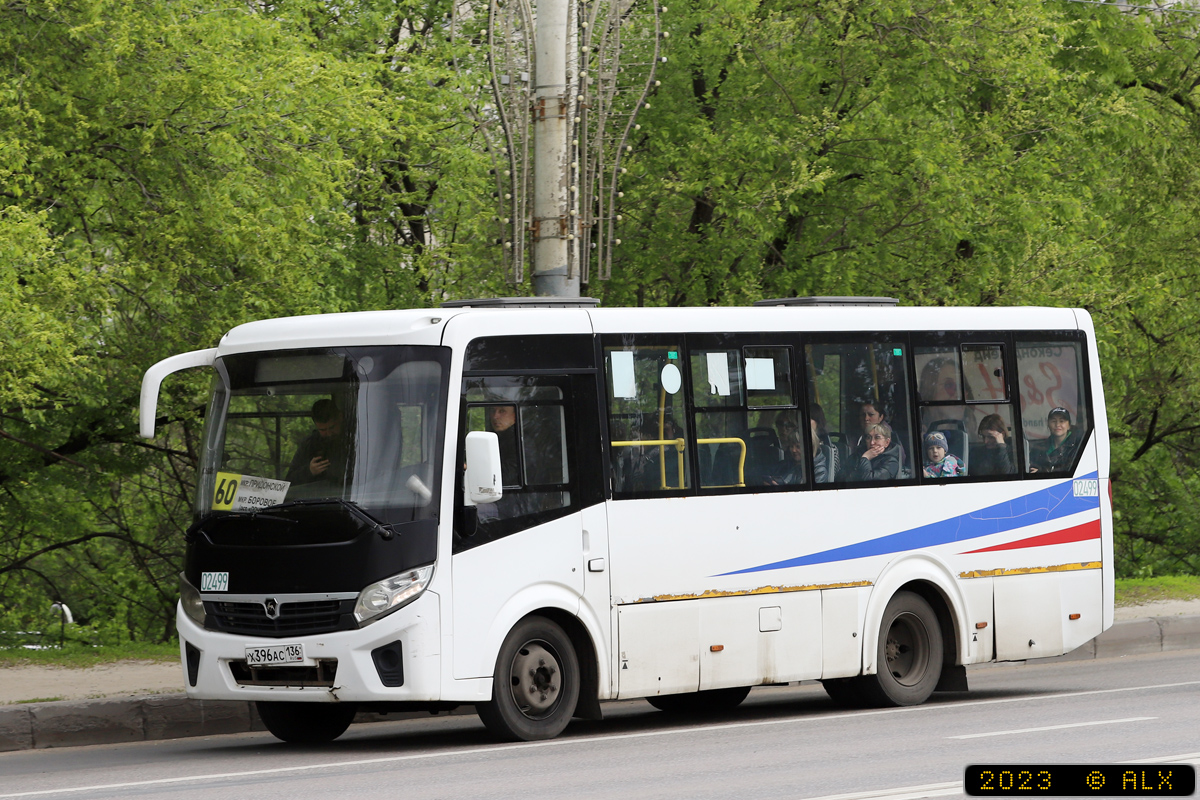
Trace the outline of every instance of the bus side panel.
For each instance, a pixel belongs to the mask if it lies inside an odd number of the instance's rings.
[[[1060,588],[1062,573],[1047,573],[1001,576],[994,579],[997,661],[1011,661],[1059,655],[1063,653],[1063,623],[1054,612],[1061,607]]]
[[[504,638],[519,619],[539,607],[557,607],[576,615],[583,588],[582,522],[580,514],[573,514],[454,555],[452,563],[454,632],[453,657],[455,679],[487,677],[494,675],[496,657]]]
[[[699,622],[700,602],[695,600],[627,605],[618,607],[619,699],[698,691],[699,683],[699,653],[700,639]]]
[[[966,606],[966,623],[970,638],[967,644],[967,657],[964,663],[984,663],[992,661],[995,656],[994,649],[995,631],[993,585],[993,578],[989,577],[961,579],[959,584]],[[984,628],[978,628],[978,624],[983,624]]]
[[[690,601],[700,603],[700,690],[819,678],[821,674],[821,597],[818,591],[807,591]]]
[[[1064,573],[1060,577],[1060,620],[1063,627],[1063,652],[1067,653],[1081,646],[1104,631],[1104,623],[1101,599],[1103,595],[1103,572],[1093,569]],[[1070,619],[1074,615],[1078,615],[1077,619]]]
[[[859,636],[860,622],[859,612],[861,591],[856,588],[821,590],[822,646],[821,650],[822,668],[820,677],[824,679],[855,676],[860,673],[862,666],[862,640]]]

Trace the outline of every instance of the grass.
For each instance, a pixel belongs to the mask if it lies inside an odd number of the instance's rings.
[[[0,648],[0,667],[31,666],[51,666],[69,668],[82,668],[124,661],[147,661],[169,663],[177,663],[179,659],[179,648],[177,643],[158,644],[146,643],[131,643],[115,646],[93,646],[68,642],[64,649],[29,650],[22,648]]]
[[[1165,576],[1152,578],[1118,579],[1115,588],[1115,606],[1125,606],[1140,605],[1151,602],[1170,600],[1187,600],[1200,598],[1200,576]]]

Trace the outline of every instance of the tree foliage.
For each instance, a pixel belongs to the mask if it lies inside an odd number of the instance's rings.
[[[159,357],[211,345],[232,325],[264,317],[329,311],[431,305],[445,298],[527,292],[504,284],[493,236],[492,162],[479,127],[488,122],[479,45],[449,36],[450,0],[248,2],[219,7],[201,0],[24,0],[0,6],[0,459],[0,630],[37,624],[52,599],[63,599],[103,637],[168,639],[205,388],[202,376],[171,378],[161,401],[160,438],[144,443],[133,431],[140,376]],[[613,280],[588,287],[608,305],[727,305],[796,294],[890,295],[921,305],[1047,304],[1086,307],[1098,323],[1113,443],[1121,572],[1200,571],[1200,519],[1190,499],[1196,489],[1200,318],[1194,298],[1200,165],[1196,16],[1066,2],[907,0],[679,0],[665,14],[669,58],[634,141]]]

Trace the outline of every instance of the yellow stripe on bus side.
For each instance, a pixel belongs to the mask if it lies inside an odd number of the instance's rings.
[[[990,570],[982,570],[968,571],[959,573],[959,578],[974,578],[1043,573],[1051,572],[1098,569],[1102,568],[1102,562],[1097,561],[1093,562],[1083,562],[1036,567],[1016,568],[1005,568]]]
[[[720,597],[746,596],[840,588],[871,586],[872,581],[861,581],[795,586],[765,586],[744,590],[706,590],[699,593],[671,595],[657,595],[636,600],[625,604],[634,604]]]

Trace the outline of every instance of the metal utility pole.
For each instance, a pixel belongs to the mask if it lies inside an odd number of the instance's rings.
[[[571,192],[571,130],[577,97],[575,69],[568,72],[568,57],[577,53],[576,27],[573,23],[574,4],[564,0],[541,0],[536,8],[535,25],[535,61],[532,115],[534,144],[532,218],[530,233],[533,288],[536,296],[580,297],[579,271],[570,269],[571,264],[577,262],[579,232],[578,227],[577,192]]]
[[[667,9],[653,0],[535,0],[504,0],[462,0],[452,5],[451,38],[468,39],[454,65],[481,94],[471,112],[492,157],[497,207],[495,245],[502,249],[508,277],[515,285],[524,282],[526,261],[530,262],[534,294],[545,297],[579,297],[590,278],[609,279],[621,219],[617,186],[639,136],[634,120],[656,86],[655,67],[667,59],[660,55],[660,15]]]

